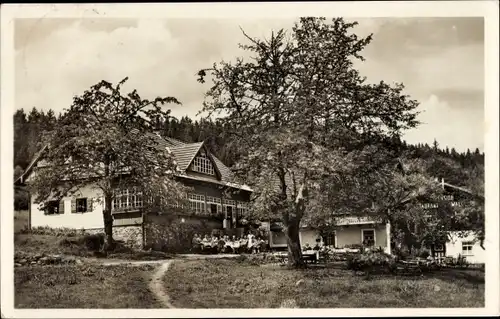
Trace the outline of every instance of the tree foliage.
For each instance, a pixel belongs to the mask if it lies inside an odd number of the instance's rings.
[[[180,201],[185,190],[174,178],[176,167],[173,157],[158,144],[158,140],[152,132],[157,122],[169,117],[169,110],[163,109],[166,103],[179,103],[174,97],[158,98],[152,100],[142,99],[135,90],[128,94],[122,94],[121,87],[127,79],[115,86],[103,80],[75,98],[71,106],[54,129],[46,138],[46,147],[42,157],[48,164],[38,168],[30,185],[36,196],[35,200],[43,205],[51,198],[58,199],[69,194],[73,194],[85,187],[96,189],[104,200],[103,216],[108,245],[113,245],[111,206],[117,190],[134,186],[142,193],[143,200],[149,204],[146,208],[163,203]]]
[[[135,91],[126,96],[120,93],[121,83],[117,87],[103,81],[76,99],[69,111],[56,115],[52,110],[44,111],[33,107],[29,112],[19,109],[14,115],[14,152],[15,178],[20,175],[44,144],[41,138],[50,133],[58,144],[68,137],[70,141],[48,151],[57,163],[72,154],[82,157],[89,156],[90,162],[100,163],[109,145],[121,160],[107,175],[113,186],[119,186],[125,179],[111,177],[120,170],[119,165],[136,167],[147,166],[163,158],[145,155],[154,152],[154,142],[150,135],[141,134],[155,130],[165,136],[176,138],[188,143],[204,141],[216,156],[239,172],[239,176],[255,188],[256,217],[281,220],[288,215],[305,223],[321,226],[339,212],[355,214],[370,214],[392,221],[394,233],[413,245],[427,238],[440,237],[443,227],[474,230],[479,238],[484,238],[484,155],[478,149],[459,152],[453,147],[441,149],[439,143],[409,145],[399,139],[401,131],[417,124],[416,102],[404,96],[402,84],[389,85],[385,83],[369,84],[353,67],[352,60],[362,59],[362,48],[370,43],[371,37],[360,39],[350,32],[354,24],[335,18],[330,24],[324,19],[305,18],[300,20],[289,34],[281,30],[262,40],[247,36],[248,44],[240,46],[253,55],[253,59],[216,63],[212,68],[199,71],[201,83],[210,75],[212,82],[203,109],[213,115],[223,115],[219,120],[174,118],[162,108],[163,103],[177,102],[173,97],[151,101],[141,99]],[[443,178],[451,184],[462,186],[483,197],[467,207],[448,207],[440,202],[441,212],[424,210],[418,203],[435,201],[441,190],[435,188],[434,178]],[[104,173],[95,166],[64,171],[68,177],[76,177],[84,171],[106,185],[100,177]],[[15,209],[27,209],[28,201],[24,192],[15,190]],[[152,170],[142,169],[135,181],[139,184],[149,179]],[[47,185],[56,185],[62,177],[55,170]],[[154,194],[160,185],[155,183],[146,193]],[[419,196],[419,188],[428,192],[426,196]],[[433,214],[433,223],[422,217]],[[167,158],[163,165],[170,167],[172,160]]]
[[[199,81],[203,82],[208,71],[212,79],[212,85],[207,93],[203,111],[220,114],[223,122],[239,139],[241,159],[237,164],[239,175],[257,191],[256,207],[285,223],[290,262],[297,267],[301,266],[301,253],[298,236],[299,228],[302,218],[315,213],[310,208],[311,201],[320,199],[324,186],[324,181],[328,180],[330,187],[342,187],[358,167],[359,154],[365,146],[381,143],[386,138],[398,137],[402,130],[417,126],[417,102],[404,95],[402,84],[390,85],[384,82],[369,84],[353,66],[353,59],[363,59],[360,52],[371,42],[371,36],[359,39],[351,30],[357,23],[348,23],[341,19],[333,19],[330,24],[323,18],[301,18],[295,25],[290,35],[283,30],[273,33],[269,39],[257,39],[247,36],[249,43],[240,47],[254,55],[247,61],[239,59],[232,63],[223,61],[199,72]]]

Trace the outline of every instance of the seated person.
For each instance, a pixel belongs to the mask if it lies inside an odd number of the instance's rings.
[[[311,248],[309,244],[310,243],[306,243],[304,247],[303,246],[303,251],[307,251],[312,249]]]
[[[211,240],[207,237],[209,236],[205,234],[202,240],[201,239],[201,244],[204,246],[208,246],[211,242]]]
[[[232,249],[233,253],[238,253],[240,250],[241,245],[240,243],[240,239],[237,239],[236,236],[233,235],[232,240]]]
[[[234,241],[232,241],[227,235],[225,236],[224,237],[224,251],[225,253],[229,253],[233,252],[233,249]]]
[[[263,240],[259,237],[258,236],[253,245],[253,251],[257,252],[257,253],[261,252],[262,248],[262,246]]]
[[[214,247],[212,246],[217,246],[217,244],[219,240],[218,236],[217,235],[213,235],[211,239],[211,246]]]
[[[199,250],[201,247],[201,239],[199,235],[197,234],[195,234],[192,240],[192,249],[195,251]]]
[[[209,251],[211,246],[211,242],[207,235],[205,234],[203,238],[200,243],[200,247],[201,251],[205,253]]]
[[[206,246],[206,248],[209,253],[213,253],[216,252],[217,246],[217,240],[216,236],[212,236],[211,239],[210,237]]]
[[[269,251],[270,249],[268,239],[263,239],[262,242],[261,246],[264,251]]]
[[[222,236],[217,242],[217,252],[220,252],[218,253],[224,252],[225,246],[225,242]]]
[[[247,246],[248,242],[248,239],[246,237],[242,237],[240,240],[240,251],[246,251]]]

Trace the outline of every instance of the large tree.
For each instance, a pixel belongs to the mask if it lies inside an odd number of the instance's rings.
[[[98,191],[103,205],[103,217],[107,249],[112,249],[114,245],[112,230],[113,225],[112,210],[112,203],[118,190],[123,187],[135,187],[137,196],[142,196],[146,212],[156,206],[182,200],[185,189],[175,179],[176,166],[172,156],[158,143],[158,139],[152,131],[158,122],[169,118],[170,111],[163,106],[168,103],[179,103],[174,97],[159,97],[153,100],[143,99],[135,90],[127,94],[122,94],[121,89],[127,78],[115,86],[103,80],[80,95],[75,97],[73,103],[47,138],[43,158],[48,165],[44,165],[38,169],[30,185],[31,189],[36,195],[35,200],[43,206],[51,199],[58,199],[78,191],[85,187],[89,187]]]
[[[416,126],[417,103],[403,94],[403,84],[390,85],[384,82],[369,84],[354,67],[354,60],[364,60],[360,54],[364,47],[370,43],[372,37],[358,38],[351,30],[357,23],[348,23],[341,19],[334,19],[329,23],[323,18],[301,18],[294,26],[289,36],[283,29],[273,34],[267,39],[256,39],[245,34],[249,43],[240,47],[252,56],[246,60],[240,58],[233,62],[221,62],[199,72],[199,81],[203,82],[207,74],[211,76],[213,84],[207,92],[203,111],[220,116],[228,131],[238,137],[233,145],[239,148],[240,157],[236,166],[238,175],[253,187],[256,195],[254,208],[265,218],[281,220],[285,224],[290,265],[297,267],[303,266],[299,238],[299,228],[303,218],[314,214],[310,201],[319,198],[322,186],[326,180],[332,185],[341,185],[346,177],[353,175],[360,150],[366,146],[400,134],[402,130]]]

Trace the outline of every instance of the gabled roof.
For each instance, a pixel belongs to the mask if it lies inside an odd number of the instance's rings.
[[[204,145],[204,142],[190,143],[185,143],[176,139],[167,137],[163,137],[155,133],[146,133],[154,138],[157,143],[156,148],[159,151],[171,151],[178,167],[182,172],[179,176],[186,178],[213,183],[217,184],[245,190],[252,191],[247,185],[239,185],[232,182],[233,176],[231,169],[224,164],[207,149],[205,147],[205,150],[214,163],[214,168],[220,178],[220,182],[211,178],[205,178],[201,176],[192,176],[187,174],[187,170],[193,159]],[[35,165],[42,157],[42,154],[49,145],[45,145],[35,156],[34,158],[23,174],[15,181],[15,184],[23,184],[27,176],[28,176]]]
[[[216,157],[214,156],[212,156],[213,159],[221,175],[221,180],[226,181],[231,181],[233,178],[233,172]]]
[[[178,167],[183,170],[186,170],[203,145],[203,142],[196,143],[185,144],[181,146],[173,147],[169,147],[170,151],[174,154]]]
[[[480,197],[484,198],[484,195],[475,193],[470,190],[467,189],[462,187],[457,186],[444,182],[442,183],[443,187],[448,187],[453,189],[458,190],[462,192],[467,193],[471,195]]]
[[[41,156],[46,149],[47,149],[48,145],[47,144],[43,146],[41,150],[36,153],[33,159],[30,163],[26,169],[14,182],[15,185],[23,184],[25,180],[25,178],[31,171],[37,162],[40,160]]]
[[[163,139],[169,143],[173,147],[182,146],[187,144],[183,142],[173,138],[167,137],[163,137]]]
[[[147,136],[152,137],[156,140],[157,144],[157,149],[161,150],[165,150],[166,148],[175,147],[185,145],[187,144],[183,142],[172,138],[164,137],[161,136],[157,133],[147,133],[146,132]]]

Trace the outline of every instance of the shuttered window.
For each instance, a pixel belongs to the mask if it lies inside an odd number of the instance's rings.
[[[93,210],[93,199],[91,198],[73,198],[71,202],[71,212],[74,213],[81,213],[92,212]]]
[[[64,214],[64,200],[56,201],[58,200],[51,200],[53,201],[48,201],[46,205],[45,204],[44,213],[46,215],[55,215]]]

